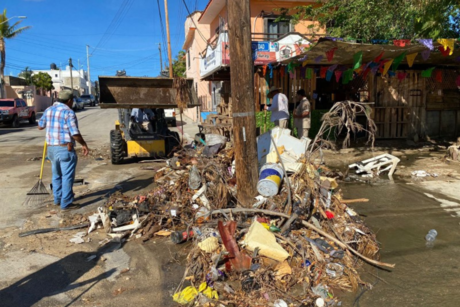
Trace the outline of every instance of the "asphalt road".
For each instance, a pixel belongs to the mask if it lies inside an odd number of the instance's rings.
[[[131,242],[122,246],[117,243],[101,248],[98,243],[108,236],[102,231],[95,231],[88,236],[83,244],[70,244],[69,239],[80,230],[57,232],[18,238],[19,232],[40,228],[60,227],[60,217],[52,212],[59,210],[51,204],[37,207],[24,204],[26,194],[38,180],[41,159],[45,133],[24,121],[19,129],[0,127],[0,218],[0,306],[7,306],[147,306],[173,306],[171,296],[183,275],[184,268],[177,260],[185,255],[186,250],[173,244],[167,239],[150,241],[143,244],[137,241]],[[73,187],[82,208],[74,211],[73,216],[87,216],[95,212],[98,206],[104,205],[107,196],[119,188],[125,195],[139,195],[152,189],[154,172],[142,170],[136,162],[113,166],[108,158],[109,134],[117,117],[117,110],[103,110],[97,107],[91,107],[77,113],[80,130],[92,153],[87,157],[79,157],[76,177],[84,179],[87,185]],[[184,128],[185,136],[199,130],[187,118],[181,127],[172,129],[180,132],[180,128]],[[45,163],[43,182],[47,185],[52,177],[50,163]],[[98,256],[89,262],[88,257]]]
[[[119,117],[116,109],[101,109],[98,107],[86,107],[86,109],[76,112],[79,123],[79,128],[82,134],[89,146],[109,142],[109,131],[114,128],[115,120]],[[7,146],[14,146],[18,148],[34,146],[43,146],[45,131],[39,131],[36,125],[31,125],[26,121],[22,121],[20,128],[0,127],[0,143],[2,147]]]

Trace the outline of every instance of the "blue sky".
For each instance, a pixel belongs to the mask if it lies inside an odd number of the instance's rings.
[[[116,70],[125,69],[129,76],[158,76],[160,69],[160,58],[157,43],[163,43],[157,0],[14,0],[3,0],[0,9],[7,8],[7,16],[28,16],[20,25],[33,27],[18,36],[6,41],[6,62],[5,75],[16,75],[27,66],[32,70],[49,69],[51,62],[64,69],[70,56],[76,69],[79,61],[82,68],[86,70],[86,45],[90,45],[90,54],[91,80],[97,80],[97,75],[115,75]],[[184,22],[188,14],[182,0],[168,0],[172,53],[175,58],[184,41]],[[185,0],[190,11],[203,10],[209,0]],[[167,62],[166,46],[163,46],[163,63]],[[159,0],[164,23],[164,0]],[[13,18],[10,24],[18,20]]]

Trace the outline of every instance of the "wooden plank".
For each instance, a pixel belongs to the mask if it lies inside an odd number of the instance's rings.
[[[391,111],[391,120],[390,118],[391,124],[391,137],[396,137],[396,131],[397,113],[396,115],[397,110],[394,108],[392,108]]]
[[[384,138],[389,138],[390,136],[390,122],[391,114],[391,110],[388,106],[388,108],[385,108],[384,123]]]

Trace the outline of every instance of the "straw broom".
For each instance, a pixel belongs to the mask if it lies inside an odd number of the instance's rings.
[[[24,203],[24,205],[31,206],[36,206],[41,204],[48,198],[50,194],[45,186],[42,181],[43,172],[47,146],[46,142],[45,140],[44,146],[41,166],[39,180],[34,186],[27,194],[26,199]]]

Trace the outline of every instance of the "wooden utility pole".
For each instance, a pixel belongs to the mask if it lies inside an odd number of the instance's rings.
[[[165,17],[166,25],[167,39],[168,49],[169,67],[169,77],[172,78],[173,78],[172,55],[171,52],[170,33],[169,26],[168,2],[167,1],[167,0],[164,0],[165,10]]]
[[[253,67],[251,45],[250,4],[250,0],[230,0],[228,4],[229,41],[231,58],[230,65],[233,126],[236,170],[237,190],[237,197],[239,202],[245,207],[249,207],[254,203],[254,198],[257,194],[258,170],[256,135],[256,125],[254,101],[253,74]]]

